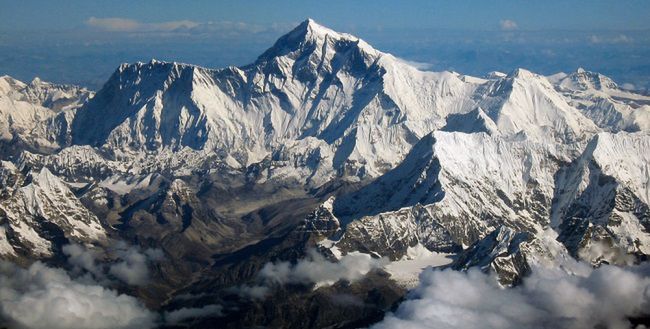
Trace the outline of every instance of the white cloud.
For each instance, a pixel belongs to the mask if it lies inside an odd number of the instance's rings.
[[[171,21],[151,23],[146,23],[131,19],[117,17],[103,18],[91,17],[84,21],[85,25],[99,31],[129,33],[158,33],[167,34],[171,33],[210,34],[218,34],[224,36],[237,36],[243,34],[251,34],[269,31],[283,31],[290,30],[295,25],[274,23],[270,25],[249,24],[244,22],[230,21],[219,21],[199,22],[188,20]]]
[[[156,315],[148,310],[133,297],[119,294],[113,290],[107,289],[99,285],[79,282],[72,279],[63,270],[50,268],[39,262],[33,264],[27,269],[20,268],[13,264],[3,261],[0,265],[0,320],[0,326],[34,328],[85,328],[89,329],[98,328],[147,328],[155,326]]]
[[[171,21],[156,23],[144,23],[131,19],[115,17],[103,18],[90,17],[85,22],[86,25],[100,30],[114,32],[167,32],[185,28],[185,29],[194,28],[200,24],[189,20]]]
[[[314,250],[308,251],[308,258],[300,260],[294,265],[288,262],[267,263],[260,272],[259,275],[263,280],[281,284],[292,283],[300,283],[305,284],[314,283],[318,286],[330,285],[336,283],[340,280],[355,281],[361,278],[371,270],[380,267],[384,264],[383,260],[374,259],[370,255],[362,253],[350,253],[344,256],[337,262],[331,262],[326,259],[320,254]]]
[[[518,23],[513,20],[507,19],[505,19],[500,21],[500,26],[501,30],[507,31],[511,31],[519,29],[518,28]]]
[[[243,285],[233,289],[233,291],[243,297],[254,299],[263,299],[270,293],[270,289],[273,285],[296,284],[313,284],[318,287],[331,285],[341,280],[352,282],[360,279],[372,270],[383,267],[388,261],[384,259],[376,259],[367,254],[356,252],[347,254],[336,262],[329,261],[315,250],[309,250],[305,259],[301,259],[295,264],[288,262],[268,262],[257,275],[258,285]]]
[[[243,285],[232,290],[240,296],[251,299],[264,299],[269,293],[269,289],[267,286],[259,285],[255,286],[247,285]]]
[[[633,91],[637,89],[635,85],[631,83],[623,83],[621,86],[621,88],[628,90],[632,90]]]
[[[612,266],[604,266],[594,270],[582,265],[581,274],[569,274],[559,269],[547,269],[537,268],[530,277],[526,278],[521,286],[508,289],[501,288],[494,278],[474,269],[466,273],[448,270],[442,271],[427,270],[421,276],[421,283],[393,314],[388,314],[382,322],[374,326],[375,329],[388,328],[540,328],[584,328],[605,327],[614,329],[631,327],[626,317],[639,315],[650,310],[650,267],[627,269]]]
[[[177,324],[183,322],[184,320],[204,317],[211,316],[218,317],[223,315],[223,306],[214,304],[208,305],[198,308],[183,308],[169,312],[166,312],[164,316],[165,323],[170,324]]]
[[[123,242],[117,243],[113,251],[120,261],[110,265],[108,272],[129,285],[143,285],[147,284],[150,274],[149,267],[152,262],[161,260],[163,256],[162,250],[156,249],[147,249],[143,251],[138,247],[130,246]]]
[[[103,278],[103,269],[97,264],[96,260],[98,256],[95,251],[83,247],[77,244],[69,244],[62,247],[63,253],[68,257],[67,262],[72,265],[74,273],[82,273],[85,271],[93,275],[95,279]]]
[[[94,280],[103,282],[108,280],[105,274],[109,274],[118,279],[130,285],[143,285],[147,284],[150,276],[150,272],[149,268],[153,262],[160,261],[163,257],[163,252],[159,249],[148,249],[144,250],[135,246],[130,246],[120,241],[115,243],[114,247],[108,251],[108,259],[103,263],[99,263],[100,251],[86,248],[79,245],[73,244],[67,245],[62,248],[64,253],[68,258],[68,263],[73,266],[73,270],[78,274],[85,272],[90,273]]]
[[[85,21],[85,25],[103,30],[110,31],[122,31],[120,32],[129,31],[134,31],[140,27],[140,23],[134,20],[121,18],[101,18],[91,17]]]
[[[590,35],[588,38],[589,42],[596,44],[602,42],[602,40],[599,36],[595,35]]]
[[[398,58],[398,60],[406,64],[416,68],[419,70],[423,70],[425,71],[433,69],[434,65],[435,64],[430,63],[413,61],[404,59],[402,58]]]
[[[625,44],[635,42],[632,38],[624,34],[621,34],[613,36],[604,36],[592,34],[587,38],[590,43],[595,44]]]

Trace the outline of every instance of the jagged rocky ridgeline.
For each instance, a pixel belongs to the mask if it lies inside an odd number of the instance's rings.
[[[545,77],[519,68],[508,74],[494,73],[482,78],[450,72],[423,72],[391,54],[380,52],[353,35],[338,33],[308,20],[284,36],[249,66],[216,69],[157,61],[121,65],[97,93],[77,87],[56,85],[35,80],[28,85],[6,76],[0,79],[0,183],[0,258],[34,259],[53,256],[62,241],[98,244],[115,237],[163,247],[178,262],[192,258],[188,271],[233,254],[243,263],[259,253],[252,246],[276,243],[285,237],[308,234],[333,256],[358,251],[397,260],[409,257],[409,248],[422,247],[434,252],[461,253],[454,267],[480,266],[503,274],[504,283],[513,283],[533,263],[571,256],[597,264],[641,261],[650,253],[650,97],[621,89],[608,77],[584,70]],[[240,271],[252,275],[255,265]]]

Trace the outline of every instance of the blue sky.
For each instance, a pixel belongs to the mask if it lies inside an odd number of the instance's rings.
[[[483,30],[497,29],[501,20],[509,19],[517,22],[519,28],[528,30],[553,29],[610,30],[650,29],[650,2],[645,0],[580,0],[563,0],[529,1],[525,0],[459,1],[413,0],[408,1],[366,0],[332,0],[328,1],[290,0],[173,1],[169,0],[149,1],[118,0],[104,1],[71,0],[65,1],[37,0],[24,1],[2,0],[0,5],[3,9],[0,13],[0,29],[5,31],[69,29],[81,26],[90,17],[121,17],[149,23],[184,20],[199,22],[216,21],[233,21],[257,24],[286,23],[297,21],[310,17],[334,27],[347,28],[358,26],[369,26],[385,28],[437,28]]]
[[[215,67],[249,64],[280,36],[308,17],[336,30],[353,33],[380,49],[406,59],[424,63],[423,67],[433,70],[455,70],[466,74],[481,75],[494,70],[509,71],[521,66],[544,74],[573,70],[582,67],[610,75],[621,83],[630,83],[640,88],[650,88],[650,0],[612,0],[517,1],[355,0],[312,1],[306,0],[172,1],[168,0],[132,1],[119,0],[103,1],[0,0],[0,75],[8,74],[27,81],[37,76],[50,81],[80,84],[98,89],[121,62],[147,61],[152,58]]]

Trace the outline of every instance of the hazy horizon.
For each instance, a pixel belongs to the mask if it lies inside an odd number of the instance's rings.
[[[586,5],[578,1],[552,1],[541,4],[500,1],[488,4],[480,2],[453,3],[420,0],[402,4],[386,1],[331,2],[327,4],[280,1],[269,4],[259,1],[241,3],[233,1],[178,3],[172,1],[132,4],[122,1],[106,3],[90,1],[72,1],[66,7],[40,0],[27,3],[1,1],[3,10],[0,14],[0,75],[10,75],[27,82],[37,76],[46,81],[77,84],[98,90],[119,64],[155,59],[189,63],[212,68],[249,64],[279,37],[308,17],[335,30],[354,34],[380,50],[419,64],[420,68],[433,71],[452,70],[465,74],[480,76],[492,71],[508,72],[520,67],[542,74],[573,71],[579,67],[609,75],[621,85],[641,90],[650,88],[650,66],[645,59],[650,58],[650,21],[645,19],[650,11],[650,4],[642,1],[594,1]]]

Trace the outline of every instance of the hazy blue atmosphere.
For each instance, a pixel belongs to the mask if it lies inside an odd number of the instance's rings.
[[[650,1],[489,1],[355,1],[144,1],[0,1],[0,75],[7,74],[22,80],[30,80],[36,76],[49,81],[80,84],[97,90],[120,63],[156,59],[191,63],[214,68],[250,63],[279,37],[308,17],[336,30],[357,35],[379,49],[421,64],[427,70],[451,70],[479,76],[494,70],[508,72],[520,66],[545,75],[581,67],[606,74],[630,88],[647,89],[650,85]]]

